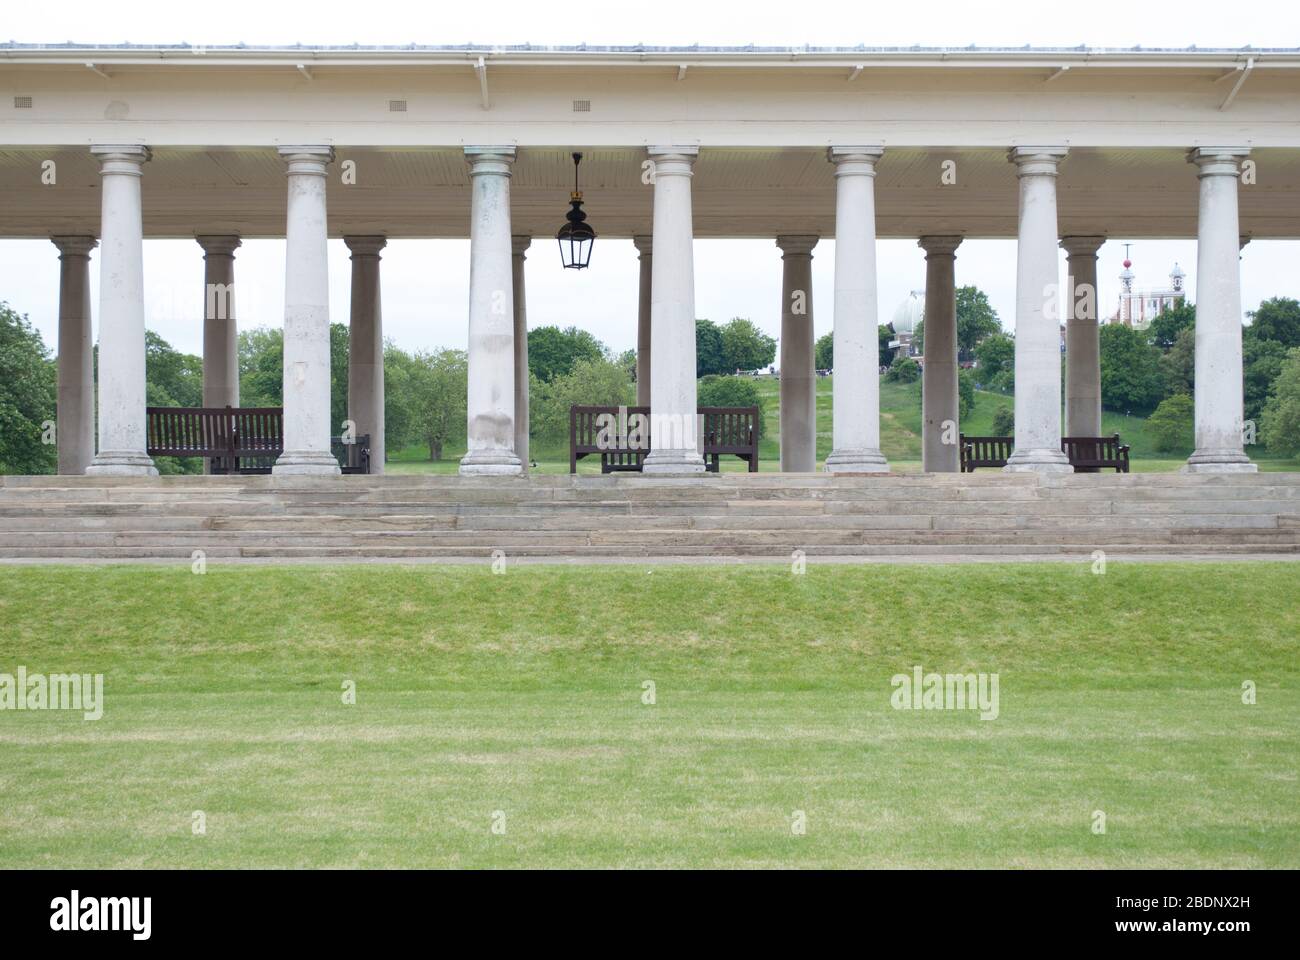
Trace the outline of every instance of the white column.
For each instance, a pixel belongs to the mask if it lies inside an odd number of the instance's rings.
[[[924,361],[922,373],[922,437],[923,471],[928,472],[959,472],[959,445],[960,417],[957,355],[958,351],[955,294],[955,251],[962,241],[961,236],[926,236],[919,238],[918,245],[925,250],[927,263],[924,320]]]
[[[202,401],[205,407],[239,407],[238,331],[235,308],[234,277],[234,252],[241,244],[240,237],[231,235],[201,235],[194,238],[204,251],[205,271],[203,343],[203,378]]]
[[[512,236],[512,265],[514,321],[515,431],[514,450],[521,462],[522,469],[526,473],[530,466],[529,437],[530,424],[529,413],[529,360],[528,355],[525,268],[526,251],[531,243],[531,236]]]
[[[157,475],[157,471],[146,451],[146,398],[141,187],[142,166],[151,156],[149,148],[138,145],[95,145],[90,151],[101,162],[102,200],[99,327],[99,451],[85,473],[93,475]]]
[[[340,474],[340,468],[330,449],[331,382],[327,253],[326,167],[334,158],[332,146],[280,146],[278,151],[287,163],[288,197],[286,228],[286,267],[283,369],[284,451],[273,466],[273,474]]]
[[[1238,201],[1238,162],[1250,153],[1247,147],[1203,147],[1190,150],[1188,160],[1198,166],[1199,187],[1194,396],[1196,450],[1182,469],[1186,472],[1255,472],[1257,467],[1243,451],[1243,374]]]
[[[462,475],[520,475],[523,469],[515,449],[515,362],[510,190],[510,177],[516,149],[512,146],[465,147],[471,178],[471,251],[468,356],[468,451],[458,467]]]
[[[1100,437],[1101,417],[1099,341],[1099,324],[1097,310],[1097,252],[1106,238],[1098,236],[1072,236],[1061,239],[1060,246],[1067,252],[1068,274],[1074,289],[1067,291],[1065,409],[1065,436]]]
[[[639,267],[638,313],[636,363],[636,402],[638,406],[651,406],[652,360],[651,309],[652,297],[652,254],[653,236],[635,235],[632,240],[638,253]]]
[[[89,280],[89,254],[98,242],[91,236],[57,236],[51,238],[60,253],[60,287],[57,367],[57,400],[56,433],[58,473],[62,475],[82,475],[94,459],[94,396],[92,319]]]
[[[653,231],[651,278],[651,336],[654,361],[651,371],[651,449],[642,466],[645,474],[691,474],[704,472],[704,462],[698,447],[696,361],[691,178],[698,147],[664,146],[647,149],[654,168]]]
[[[380,272],[380,252],[387,243],[384,236],[345,236],[344,241],[350,251],[352,264],[349,338],[348,417],[355,425],[356,436],[370,435],[370,470],[372,474],[384,474],[385,450],[385,400]]]
[[[884,152],[881,147],[831,147],[827,158],[835,164],[836,190],[836,236],[834,286],[834,313],[833,450],[824,463],[826,471],[835,473],[865,473],[888,472],[890,466],[880,450],[878,318],[875,245],[876,239],[874,187],[875,165]]]
[[[1015,448],[1003,470],[1010,472],[1068,472],[1072,469],[1061,447],[1061,354],[1060,349],[1056,183],[1058,163],[1069,152],[1063,147],[1013,147],[1008,158],[1016,164],[1019,181],[1019,222],[1017,256],[1017,292],[1015,342]]]
[[[782,250],[783,270],[780,348],[780,468],[782,472],[814,472],[816,465],[816,420],[814,348],[814,326],[812,304],[812,251],[819,239],[812,235],[785,235],[776,237],[776,244]]]

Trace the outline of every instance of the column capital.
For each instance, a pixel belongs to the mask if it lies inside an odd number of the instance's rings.
[[[346,245],[351,252],[351,260],[360,257],[373,257],[378,258],[380,251],[386,246],[387,240],[385,236],[379,235],[344,235],[343,239]]]
[[[233,256],[235,250],[241,246],[242,241],[238,235],[196,235],[195,239],[204,251],[205,258],[216,256]]]
[[[637,252],[640,258],[648,257],[652,256],[653,240],[653,235],[643,235],[639,234],[632,237],[632,241]]]
[[[515,145],[473,145],[464,147],[464,153],[470,168],[470,176],[493,175],[509,177],[517,154]]]
[[[98,245],[98,241],[92,236],[51,236],[51,241],[59,250],[61,258],[78,257],[88,257],[89,253]]]
[[[1059,162],[1068,155],[1068,148],[1064,146],[1012,146],[1008,152],[1008,160],[1018,165],[1017,176],[1056,176]]]
[[[958,235],[929,235],[918,238],[918,244],[926,253],[926,259],[942,257],[953,257],[965,237]]]
[[[1199,168],[1198,177],[1213,176],[1239,176],[1239,161],[1249,155],[1251,151],[1249,147],[1239,146],[1206,146],[1190,148],[1187,153],[1187,162],[1196,164]]]
[[[1107,239],[1103,236],[1065,236],[1060,239],[1059,245],[1061,249],[1065,250],[1070,258],[1092,256],[1094,260],[1100,247]]]
[[[856,175],[874,176],[876,163],[884,153],[884,147],[878,146],[832,146],[827,148],[827,159],[836,165],[835,176]]]
[[[512,235],[511,239],[512,247],[512,254],[517,257],[523,257],[526,251],[530,246],[533,239],[531,235]]]
[[[282,145],[277,148],[279,154],[287,163],[287,174],[292,175],[301,175],[326,176],[326,166],[335,159],[334,147],[326,145]]]
[[[775,244],[783,251],[783,259],[793,257],[810,257],[813,249],[821,238],[817,235],[778,235],[775,239]]]
[[[653,163],[655,176],[692,176],[693,166],[699,154],[699,146],[669,146],[647,146],[647,154]]]
[[[140,144],[94,144],[89,147],[91,155],[98,159],[101,165],[101,175],[114,174],[133,176],[142,176],[141,165],[153,157],[150,148]]]

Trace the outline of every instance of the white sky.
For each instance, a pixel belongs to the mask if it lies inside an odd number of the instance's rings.
[[[856,4],[845,0],[751,0],[742,4],[671,0],[607,0],[575,6],[524,0],[497,0],[491,5],[315,1],[309,5],[242,0],[203,4],[61,0],[53,17],[47,5],[6,4],[3,38],[21,42],[339,44],[535,43],[781,45],[941,45],[1242,46],[1300,47],[1300,4],[1257,0],[1235,12],[1207,0],[1172,2],[1093,0],[1088,4],[978,4],[963,0],[929,0],[921,5]],[[527,275],[529,326],[577,324],[619,351],[635,343],[637,263],[631,241],[598,241],[590,271],[562,271],[552,243],[539,238],[530,251]],[[465,345],[468,291],[468,241],[393,240],[384,252],[382,280],[385,334],[406,349]],[[695,245],[697,315],[719,321],[746,315],[775,337],[779,331],[781,260],[772,240],[699,240]],[[182,351],[201,352],[202,254],[193,241],[145,242],[147,324]],[[57,341],[58,254],[48,241],[0,240],[0,298],[30,317],[52,348]],[[235,260],[240,327],[282,325],[283,240],[246,241]],[[971,240],[957,251],[957,282],[984,288],[1008,327],[1014,318],[1015,246],[1012,240]],[[1243,306],[1249,310],[1271,295],[1300,296],[1300,242],[1256,241],[1247,247],[1242,260]],[[880,318],[885,323],[910,290],[924,288],[924,257],[913,241],[888,240],[877,245]],[[1175,260],[1188,271],[1189,294],[1195,299],[1195,242],[1139,241],[1132,251],[1138,286],[1161,286]],[[830,331],[833,242],[825,239],[814,253],[814,318],[818,335]],[[330,241],[331,318],[347,321],[350,268],[342,241]],[[1123,246],[1112,240],[1100,250],[1099,301],[1106,315],[1114,310]],[[98,289],[97,260],[92,257],[92,289]]]

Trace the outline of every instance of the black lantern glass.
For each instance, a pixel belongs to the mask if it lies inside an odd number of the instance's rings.
[[[586,214],[582,209],[582,194],[578,187],[578,166],[582,158],[582,153],[576,152],[572,154],[575,166],[575,179],[570,201],[571,208],[566,214],[566,222],[557,232],[556,237],[559,245],[564,268],[581,269],[588,267],[596,235],[595,231],[586,221]]]

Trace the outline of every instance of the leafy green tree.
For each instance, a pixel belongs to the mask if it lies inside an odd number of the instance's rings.
[[[833,368],[833,333],[827,333],[815,341],[815,368],[819,370],[828,370]]]
[[[986,294],[976,286],[968,285],[956,289],[956,313],[958,360],[967,361],[974,359],[976,347],[987,338],[1003,331],[997,313],[991,305]]]
[[[254,328],[238,333],[238,350],[240,370],[240,404],[245,407],[270,407],[281,406],[283,401],[283,330],[276,328]]]
[[[728,372],[756,370],[769,366],[775,358],[777,343],[775,339],[765,334],[747,318],[734,317],[722,329],[723,352]]]
[[[959,418],[966,419],[975,408],[977,399],[973,371],[969,369],[960,369],[958,375]]]
[[[0,474],[49,474],[57,470],[57,446],[43,441],[54,438],[46,434],[44,423],[56,421],[56,366],[39,334],[26,318],[11,309],[7,303],[0,302]]]
[[[384,372],[385,450],[391,453],[415,442],[422,442],[424,438],[419,431],[419,414],[415,402],[415,388],[422,371],[419,362],[414,355],[400,349],[390,342],[386,342],[384,349]]]
[[[1147,329],[1147,334],[1153,345],[1163,351],[1169,351],[1175,344],[1180,334],[1186,330],[1195,330],[1195,305],[1185,301],[1175,307],[1169,307],[1160,312],[1151,322]]]
[[[348,372],[350,339],[348,326],[340,323],[330,323],[331,419],[330,432],[333,437],[342,434],[344,421],[348,418]]]
[[[697,377],[724,373],[728,372],[722,332],[718,326],[708,319],[696,318],[696,357]]]
[[[1100,364],[1101,398],[1103,406],[1121,412],[1147,413],[1154,409],[1164,395],[1165,377],[1161,367],[1159,350],[1150,344],[1145,333],[1120,324],[1106,324],[1100,328]]]
[[[618,355],[615,362],[625,370],[632,381],[635,382],[636,378],[637,353],[635,349],[627,349]]]
[[[1252,335],[1243,337],[1243,359],[1244,415],[1246,420],[1257,420],[1263,410],[1273,384],[1280,373],[1287,356],[1287,348],[1277,340],[1262,340]]]
[[[1183,328],[1176,336],[1172,345],[1162,356],[1160,360],[1164,382],[1164,395],[1171,396],[1180,393],[1192,393],[1194,386],[1195,362],[1195,332],[1193,328]]]
[[[1177,393],[1162,401],[1148,420],[1148,427],[1153,434],[1155,450],[1162,452],[1173,452],[1191,449],[1194,443],[1193,423],[1194,405],[1193,397],[1186,393]]]
[[[1300,452],[1300,348],[1293,348],[1288,353],[1260,417],[1260,437],[1271,452],[1293,457]]]
[[[991,389],[1009,391],[1014,389],[1015,361],[1015,343],[1013,338],[1005,333],[994,333],[983,339],[975,349],[977,376],[981,384]]]
[[[632,405],[634,394],[631,378],[624,367],[603,357],[579,360],[570,372],[548,382],[536,380],[536,389],[530,393],[530,435],[546,443],[567,443],[570,419],[570,408],[574,405]]]
[[[592,360],[604,358],[607,353],[605,346],[590,333],[573,326],[562,329],[555,326],[544,326],[529,330],[528,335],[529,371],[543,381],[549,381],[569,373],[582,360]]]
[[[765,421],[761,399],[757,386],[753,380],[745,377],[729,376],[708,376],[699,381],[697,389],[697,402],[699,406],[736,407],[758,407],[758,430],[760,439],[765,435]]]
[[[886,367],[891,361],[891,352],[889,344],[894,338],[894,332],[891,324],[878,324],[878,356],[879,364]]]
[[[431,462],[441,460],[447,445],[458,440],[463,441],[467,431],[467,404],[468,372],[466,351],[445,349],[414,354],[409,368],[411,432],[426,444]]]
[[[1252,320],[1249,329],[1252,335],[1260,340],[1270,340],[1278,342],[1289,348],[1300,346],[1300,302],[1292,298],[1276,297],[1262,302],[1256,310],[1246,314]]]
[[[993,416],[991,426],[991,435],[1000,437],[1009,436],[1014,436],[1014,407],[1009,405],[1000,407]]]
[[[886,380],[893,382],[912,383],[920,378],[920,365],[913,359],[909,357],[899,356],[891,364],[886,374]]]
[[[202,359],[196,356],[179,352],[154,332],[146,330],[145,337],[146,381],[146,396],[148,405],[157,406],[202,407]]]

